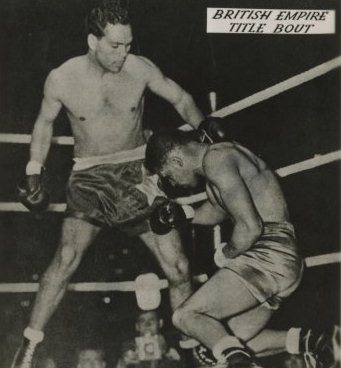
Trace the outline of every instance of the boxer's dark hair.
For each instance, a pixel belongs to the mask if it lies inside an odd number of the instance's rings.
[[[167,159],[169,153],[177,147],[181,147],[195,140],[193,132],[183,132],[183,131],[174,129],[174,130],[163,131],[153,134],[150,138],[147,145],[146,151],[145,162],[145,166],[149,172],[153,174],[159,171],[165,163]]]
[[[108,23],[114,25],[118,24],[125,25],[130,24],[130,19],[127,6],[123,0],[103,0],[100,5],[90,10],[90,11],[86,18],[85,23],[86,33],[95,35],[97,37],[104,37],[104,30]]]

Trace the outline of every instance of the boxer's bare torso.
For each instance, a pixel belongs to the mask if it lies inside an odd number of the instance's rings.
[[[84,157],[108,154],[123,150],[129,150],[145,143],[142,127],[142,119],[144,100],[144,92],[152,73],[153,65],[143,58],[130,54],[119,73],[104,72],[97,69],[89,59],[88,54],[70,59],[52,72],[50,77],[54,92],[64,108],[70,120],[75,142],[75,156]]]
[[[190,95],[172,80],[163,75],[159,68],[146,58],[129,53],[133,38],[130,25],[114,24],[108,23],[104,30],[101,38],[92,34],[88,35],[89,50],[87,54],[70,59],[59,67],[51,71],[46,81],[44,89],[44,96],[39,114],[34,125],[30,150],[30,161],[42,164],[46,161],[53,134],[53,124],[61,108],[65,109],[70,120],[75,142],[75,156],[80,158],[106,155],[135,148],[145,143],[142,126],[142,120],[145,88],[147,88],[171,104],[184,120],[196,128],[202,120],[203,116]]]
[[[209,147],[203,161],[203,165],[207,180],[207,186],[206,188],[209,200],[213,204],[217,203],[224,211],[229,212],[229,207],[235,202],[236,207],[243,206],[243,202],[248,199],[241,192],[241,187],[245,186],[256,210],[263,221],[274,221],[278,222],[285,221],[289,221],[289,217],[286,202],[278,182],[274,174],[268,167],[266,163],[246,148],[234,142],[227,142],[213,145]],[[224,203],[223,198],[230,197],[229,204]],[[214,176],[220,176],[219,180]]]

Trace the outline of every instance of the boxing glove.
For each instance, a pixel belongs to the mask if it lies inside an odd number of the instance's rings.
[[[32,212],[41,212],[47,209],[49,202],[49,194],[46,189],[45,183],[46,179],[45,169],[42,166],[39,174],[34,174],[28,175],[27,173],[25,177],[22,181],[18,186],[18,195],[20,202]]]
[[[160,235],[164,235],[171,231],[174,228],[181,226],[186,220],[194,217],[194,209],[190,206],[187,205],[183,207],[175,202],[170,201],[166,201],[154,209],[150,217],[150,224],[152,231],[156,234]]]
[[[197,130],[198,140],[203,143],[216,143],[226,141],[228,140],[226,130],[225,124],[226,124],[222,118],[214,117],[211,116],[204,119],[200,124]]]

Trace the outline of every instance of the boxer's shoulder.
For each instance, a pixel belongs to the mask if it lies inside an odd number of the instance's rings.
[[[71,80],[75,78],[81,71],[85,66],[85,61],[84,56],[80,56],[69,59],[59,66],[51,70],[48,76],[46,81],[49,86],[53,86],[53,88],[61,88],[67,84]]]
[[[74,57],[67,60],[58,66],[57,68],[53,69],[53,71],[61,77],[64,76],[70,75],[76,72],[80,73],[79,72],[86,67],[87,62],[85,54],[80,56]]]
[[[239,167],[238,158],[234,149],[229,150],[223,147],[229,144],[227,143],[222,143],[220,147],[213,147],[213,149],[209,149],[204,157],[203,162],[203,169],[206,177],[208,181],[219,185],[227,182],[238,173],[238,165]]]
[[[147,82],[154,79],[155,77],[160,75],[161,74],[160,70],[152,61],[147,58],[143,56],[131,54],[129,54],[127,61],[127,66],[132,70],[134,70],[141,75],[143,75]]]
[[[138,65],[147,69],[151,69],[156,68],[156,66],[151,60],[144,56],[132,54],[129,54],[128,60],[129,59],[131,59],[131,61],[136,62]]]
[[[210,172],[215,171],[223,166],[227,166],[231,164],[235,164],[237,155],[236,156],[237,151],[232,142],[223,142],[219,143],[210,145],[203,159],[203,164],[204,170]]]

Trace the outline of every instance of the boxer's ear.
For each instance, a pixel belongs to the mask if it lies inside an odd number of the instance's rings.
[[[96,36],[90,33],[89,35],[88,33],[88,37],[87,40],[89,48],[93,51],[95,51],[96,47],[97,47],[98,39]]]

